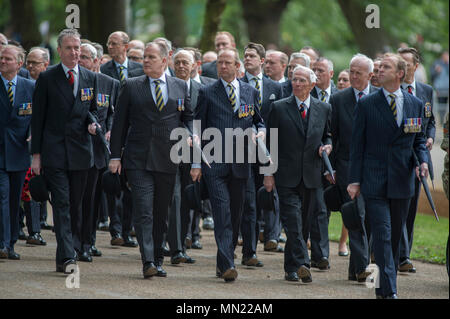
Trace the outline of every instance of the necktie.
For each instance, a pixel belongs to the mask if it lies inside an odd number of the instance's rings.
[[[358,93],[358,102],[364,95],[364,91],[363,93],[362,91]]]
[[[304,118],[305,120],[306,114],[306,107],[305,103],[302,102],[300,105],[299,109],[303,120]]]
[[[413,89],[411,85],[408,85],[407,90],[408,88],[408,93],[413,94]]]
[[[389,96],[391,99],[390,107],[393,113],[395,121],[397,121],[397,111],[395,99],[395,95],[393,94],[389,94]]]
[[[236,103],[236,97],[235,92],[233,87],[229,82],[227,86],[229,89],[229,100],[232,106],[233,110],[234,110]]]
[[[12,88],[13,84],[12,80],[11,82],[10,80],[8,83],[8,89],[7,93],[9,98],[10,104],[13,105],[14,97]]]
[[[156,80],[154,81],[155,85],[155,92],[157,109],[161,112],[164,106],[164,102],[161,88],[160,86],[161,80]]]
[[[254,77],[253,79],[255,82],[255,87],[258,91],[258,102],[260,109],[262,105],[262,100],[260,87],[258,78]]]
[[[125,67],[121,65],[122,66],[119,66],[120,71],[119,74],[120,81],[123,82],[125,80],[125,76],[123,72],[123,69],[125,69]]]
[[[68,73],[68,79],[69,83],[73,90],[74,83],[74,79],[73,70],[69,70]]]
[[[322,102],[326,102],[326,93],[327,95],[326,91],[322,90],[321,93],[321,100]]]

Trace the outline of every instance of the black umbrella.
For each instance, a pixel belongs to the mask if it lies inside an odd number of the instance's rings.
[[[322,158],[324,162],[326,170],[329,172],[334,183],[335,183],[335,181],[333,173],[334,172],[330,161],[328,156],[325,150],[324,152],[323,150],[322,154]],[[320,145],[323,146],[323,144]]]
[[[416,164],[419,168],[419,174],[420,180],[422,184],[426,194],[427,198],[434,213],[436,220],[439,221],[439,217],[438,217],[437,213],[429,188],[426,177],[422,176],[421,171],[420,165],[418,160],[417,156],[415,156]]]
[[[96,133],[102,141],[109,155],[111,154],[109,146],[104,134],[94,115],[90,112],[88,112],[88,116],[91,122],[96,124]]]

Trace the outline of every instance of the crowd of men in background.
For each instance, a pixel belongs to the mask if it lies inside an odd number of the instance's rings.
[[[266,49],[260,44],[249,42],[240,61],[233,35],[227,32],[217,32],[214,51],[202,52],[194,47],[174,48],[169,40],[160,37],[146,44],[139,40],[132,40],[122,31],[113,32],[107,39],[107,55],[101,45],[80,37],[76,30],[63,30],[57,39],[61,64],[49,65],[49,51],[41,47],[31,48],[27,54],[18,43],[10,42],[0,33],[0,108],[0,258],[21,259],[14,247],[19,238],[31,245],[46,245],[40,229],[53,229],[57,239],[56,270],[63,272],[76,261],[89,262],[103,253],[95,247],[97,229],[110,231],[112,245],[140,248],[144,277],[167,276],[162,263],[165,255],[174,264],[195,262],[186,249],[202,249],[200,229],[213,230],[218,247],[216,276],[232,282],[238,275],[234,264],[236,245],[242,245],[242,266],[264,267],[256,253],[259,240],[267,251],[284,253],[285,280],[311,282],[311,266],[326,272],[330,269],[328,227],[330,211],[324,200],[324,190],[336,183],[343,203],[349,202],[361,193],[368,196],[372,209],[360,209],[360,226],[342,230],[339,256],[350,256],[348,279],[364,283],[370,273],[365,270],[372,258],[381,269],[381,286],[376,293],[379,298],[396,298],[396,271],[415,273],[410,257],[420,186],[417,178],[408,180],[416,165],[405,167],[406,174],[392,177],[389,168],[376,162],[379,150],[371,144],[370,130],[377,130],[370,105],[384,102],[391,111],[393,136],[402,134],[408,149],[394,152],[392,165],[403,165],[398,153],[405,152],[406,163],[414,148],[422,172],[426,171],[435,137],[432,88],[416,80],[415,73],[420,64],[420,55],[414,48],[402,47],[395,53],[373,59],[357,53],[333,83],[334,65],[315,48],[305,47],[288,57],[284,52]],[[169,140],[170,129],[185,125],[193,133],[192,119],[202,120],[202,128],[253,127],[269,143],[269,128],[278,128],[279,170],[272,176],[260,175],[258,164],[212,164],[210,169],[203,163],[172,163],[168,155],[173,142]],[[53,211],[53,227],[47,223],[47,202],[34,202],[28,189],[30,179],[42,173],[45,178]],[[105,191],[104,175],[108,172],[121,178],[119,191]],[[188,187],[204,189],[200,204],[192,206],[187,194]],[[322,161],[324,151],[329,156],[335,173],[326,173]],[[374,153],[367,155],[351,142],[356,138]],[[269,192],[271,205],[263,205],[258,198]],[[360,135],[354,132],[355,121],[365,122]],[[448,72],[448,61],[433,70],[437,73]],[[387,213],[377,219],[378,210],[387,205]],[[197,133],[187,143],[198,144]],[[417,133],[414,139],[406,141],[410,132]],[[28,236],[23,234],[25,217]],[[348,235],[350,239],[350,253],[346,245]],[[111,152],[104,145],[101,136],[106,140]],[[380,204],[374,198],[387,200]],[[87,113],[95,114],[95,122]]]

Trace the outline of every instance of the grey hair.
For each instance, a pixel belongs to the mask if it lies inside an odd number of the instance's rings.
[[[97,58],[100,59],[101,59],[104,53],[104,50],[102,45],[98,43],[94,43],[96,42],[92,43],[92,44],[96,50],[97,52]]]
[[[310,83],[316,83],[317,81],[317,77],[314,72],[314,71],[307,67],[300,65],[298,65],[294,68],[293,73],[294,75],[296,71],[301,70],[302,70],[309,73],[310,81]]]
[[[321,57],[315,61],[317,62],[315,63],[320,62],[326,61],[328,66],[328,71],[333,71],[334,68],[333,63],[330,59],[323,57]]]
[[[352,58],[350,62],[350,68],[354,60],[358,59],[365,60],[363,61],[367,64],[369,73],[372,73],[374,68],[374,63],[372,59],[363,54],[359,53],[356,53]]]
[[[158,37],[153,40],[153,42],[156,42],[161,41],[165,43],[168,49],[168,51],[172,51],[172,42],[169,40],[163,37]]]
[[[32,47],[29,51],[28,55],[32,52],[36,50],[37,50],[41,51],[42,57],[45,61],[49,62],[50,58],[49,50],[47,48],[41,47]]]
[[[94,46],[88,43],[84,43],[80,46],[82,47],[80,48],[85,47],[90,51],[91,57],[93,59],[95,59],[97,56],[97,51]]]
[[[183,54],[188,56],[191,63],[192,64],[196,63],[195,62],[194,55],[192,51],[183,49],[180,49],[173,55],[173,59],[174,61],[179,54]]]
[[[81,36],[77,29],[63,29],[59,34],[57,39],[58,47],[60,47],[61,49],[63,38],[66,37],[71,37],[78,38],[81,42]]]
[[[290,59],[290,60],[302,58],[305,62],[305,66],[309,68],[310,68],[310,57],[303,53],[295,52],[291,54]]]
[[[10,44],[6,44],[8,45],[4,45],[0,51],[0,53],[1,53],[7,49],[11,49],[15,51],[16,53],[16,62],[23,63],[25,59],[25,51],[23,48]]]
[[[156,42],[154,41],[146,44],[145,48],[146,48],[153,45],[154,46],[158,47],[159,49],[160,56],[163,58],[168,58],[169,56],[169,51],[166,45],[160,42]]]

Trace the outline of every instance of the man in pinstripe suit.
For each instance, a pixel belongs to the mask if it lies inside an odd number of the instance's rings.
[[[253,125],[260,131],[257,136],[265,136],[263,120],[259,112],[258,101],[259,92],[248,84],[237,79],[236,75],[240,65],[239,54],[235,49],[224,49],[218,53],[217,68],[219,78],[216,82],[200,89],[197,107],[195,111],[195,119],[201,121],[201,132],[209,128],[216,128],[220,130],[223,148],[221,161],[211,163],[211,169],[204,165],[200,168],[198,164],[192,164],[191,175],[194,181],[199,180],[203,171],[213,211],[215,237],[218,249],[217,254],[217,275],[227,281],[234,281],[238,276],[234,263],[233,256],[237,241],[245,196],[245,188],[247,180],[250,176],[251,167],[246,155],[242,163],[236,162],[236,156],[247,150],[246,143],[243,149],[235,149],[236,141],[243,136],[233,136],[233,159],[231,163],[223,161],[231,154],[225,154],[226,129],[234,129],[239,128],[245,131]],[[198,132],[198,136],[202,135]]]
[[[162,267],[163,257],[162,243],[164,234],[167,230],[167,217],[170,204],[172,198],[178,164],[171,161],[170,156],[171,147],[177,142],[170,140],[171,131],[179,126],[181,122],[191,128],[193,118],[187,84],[183,80],[165,75],[164,71],[167,65],[168,51],[164,44],[152,42],[147,44],[144,53],[144,69],[145,75],[124,81],[119,96],[111,137],[111,157],[109,168],[111,172],[123,174],[121,170],[123,164],[131,189],[133,208],[133,222],[141,254],[144,279],[156,275],[164,278],[167,274]],[[121,162],[122,147],[125,147]]]
[[[379,71],[379,80],[383,88],[358,101],[353,124],[350,154],[349,177],[347,190],[352,200],[361,193],[364,197],[373,239],[373,249],[380,276],[380,287],[376,289],[376,298],[397,299],[396,276],[399,260],[399,248],[402,231],[406,221],[410,199],[414,195],[415,161],[415,155],[421,164],[421,171],[423,176],[428,176],[427,153],[425,143],[425,136],[422,130],[421,121],[423,117],[423,102],[412,95],[401,89],[400,85],[405,76],[406,70],[406,62],[397,54],[385,54],[381,63]]]

